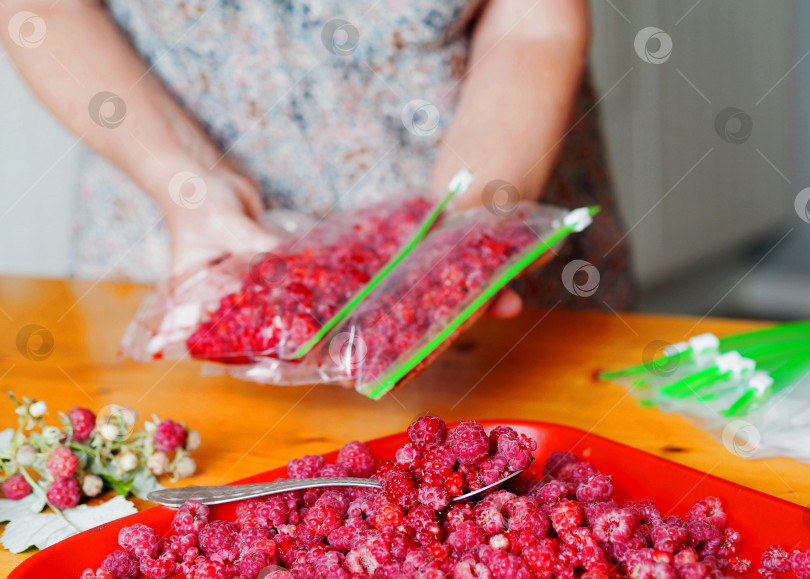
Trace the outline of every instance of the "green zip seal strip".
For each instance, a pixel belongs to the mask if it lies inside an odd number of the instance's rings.
[[[810,321],[800,321],[781,324],[758,330],[729,336],[721,339],[717,352],[723,353],[733,350],[744,350],[746,346],[755,346],[760,339],[771,339],[788,341],[803,339],[810,339]],[[663,356],[646,363],[600,373],[599,378],[605,380],[610,380],[638,375],[651,372],[661,364],[678,361],[679,362],[689,358],[694,354],[692,348],[688,348],[671,356]]]
[[[717,350],[717,355],[735,351],[745,358],[752,359],[756,362],[758,368],[763,362],[783,357],[790,353],[802,353],[810,348],[810,335],[798,336],[786,333],[779,335],[780,340],[752,343],[734,350],[728,349],[728,343],[721,342]],[[680,383],[689,384],[692,379],[696,377],[700,379],[709,375],[705,372],[716,367],[713,362],[701,369],[695,368],[693,373],[673,382],[661,386],[660,393],[666,396],[678,390]],[[638,378],[633,381],[631,385],[635,387],[651,387],[650,379]],[[725,378],[717,377],[718,382]]]
[[[291,359],[298,359],[304,356],[323,339],[332,328],[347,317],[372,290],[378,286],[405,257],[410,254],[426,235],[428,231],[439,217],[449,202],[466,187],[462,179],[457,184],[434,209],[427,217],[408,244],[403,247],[365,286],[357,295],[340,310],[311,338],[303,344],[299,348],[293,355]]]
[[[783,366],[770,372],[773,383],[760,394],[755,388],[750,388],[727,409],[719,413],[728,418],[746,417],[756,403],[763,404],[783,390],[801,379],[810,372],[810,358],[787,361]]]
[[[438,334],[405,362],[390,373],[387,378],[381,381],[369,392],[360,392],[373,399],[379,399],[395,387],[397,383],[419,364],[476,311],[488,301],[510,281],[555,245],[577,229],[578,223],[561,224],[560,228],[554,231],[542,239],[517,261],[510,266],[502,275],[470,304]],[[590,218],[600,211],[600,206],[592,206],[587,208]]]

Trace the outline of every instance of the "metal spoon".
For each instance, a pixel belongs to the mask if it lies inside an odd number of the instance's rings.
[[[192,499],[207,505],[219,504],[290,491],[321,487],[363,487],[381,489],[380,483],[372,479],[352,477],[323,477],[325,478],[288,479],[265,483],[237,485],[193,486],[171,489],[162,489],[149,493],[147,498],[153,502],[164,506],[177,507]],[[497,488],[508,480],[524,472],[534,461],[533,459],[526,468],[512,473],[489,485],[452,498],[453,502],[461,501]]]

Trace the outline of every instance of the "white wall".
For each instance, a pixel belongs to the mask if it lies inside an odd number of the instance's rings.
[[[672,0],[642,3],[631,0],[593,0],[595,27],[593,66],[598,88],[607,93],[601,105],[619,198],[636,249],[635,260],[642,281],[650,285],[682,268],[739,245],[785,218],[798,189],[796,161],[803,126],[796,123],[794,95],[810,67],[810,56],[757,106],[758,99],[802,56],[794,45],[799,22],[795,0],[769,4],[750,0]],[[70,236],[69,218],[79,146],[41,108],[16,76],[6,55],[0,51],[0,273],[59,276],[67,274]],[[714,115],[727,106],[737,106],[752,116],[755,128],[750,139],[739,146],[723,142],[714,130]],[[673,55],[658,66],[641,61],[632,44],[638,30],[657,25],[673,38]],[[687,170],[709,149],[711,154],[685,178]],[[785,179],[769,166],[763,154],[785,174]]]
[[[601,108],[620,204],[633,241],[635,262],[642,284],[649,286],[672,277],[674,273],[718,257],[795,218],[793,199],[805,185],[799,184],[798,165],[802,126],[797,95],[810,70],[810,57],[797,65],[803,54],[795,44],[800,20],[796,0],[767,4],[753,0],[673,0],[649,2],[630,0],[594,0],[595,30],[592,57],[597,86],[605,96]],[[640,30],[653,26],[663,30],[672,40],[671,55],[661,64],[646,63],[635,53],[634,40]],[[750,136],[738,145],[724,141],[715,129],[715,118],[727,107],[737,107],[754,122]]]
[[[57,124],[47,111],[42,108],[19,78],[7,55],[0,49],[0,273],[55,277],[67,275],[69,266],[70,222],[69,218],[76,176],[76,155],[81,146],[74,138]],[[4,22],[0,33],[6,32]]]

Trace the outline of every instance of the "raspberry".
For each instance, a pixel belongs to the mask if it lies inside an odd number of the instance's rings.
[[[285,523],[290,510],[289,506],[280,496],[276,495],[267,498],[265,502],[258,504],[255,508],[255,512],[256,516],[261,518],[271,525],[277,527]]]
[[[440,511],[450,503],[450,498],[444,488],[439,486],[431,486],[425,484],[418,487],[418,501],[423,504],[428,506],[437,511]]]
[[[328,536],[328,543],[333,546],[343,551],[348,551],[353,547],[358,538],[363,536],[363,532],[368,530],[369,526],[362,518],[356,517],[349,517],[344,524],[333,531]]]
[[[636,521],[634,515],[629,511],[622,509],[613,509],[598,516],[593,525],[593,532],[595,537],[602,541],[614,543],[618,543],[628,540],[632,535],[636,526]]]
[[[704,562],[691,562],[693,563],[688,563],[678,568],[678,574],[681,579],[708,579],[711,570],[708,564]]]
[[[440,445],[443,443],[447,433],[447,427],[443,420],[433,415],[428,414],[417,418],[407,429],[408,436],[411,442],[416,449],[423,452]]]
[[[209,507],[191,499],[181,506],[175,515],[172,522],[172,527],[177,533],[182,535],[199,533],[205,526],[208,522],[208,516],[210,512]]]
[[[443,487],[449,496],[460,496],[463,492],[464,477],[458,472],[453,472],[444,480]]]
[[[685,526],[673,524],[665,522],[661,522],[653,527],[652,531],[650,536],[654,547],[659,550],[674,554],[680,551],[686,544],[689,538],[689,534]]]
[[[665,563],[659,563],[651,561],[642,561],[633,567],[632,569],[628,568],[628,575],[636,579],[678,579],[675,570],[672,566]]]
[[[486,456],[488,452],[489,444],[489,440],[483,428],[480,424],[473,422],[461,422],[458,426],[451,431],[450,440],[450,446],[458,458],[459,463],[469,465]]]
[[[261,551],[249,551],[242,556],[238,566],[239,572],[243,577],[255,578],[264,568],[275,564],[275,560],[268,553]]]
[[[579,461],[572,465],[569,470],[560,477],[561,479],[578,484],[585,483],[595,476],[600,474],[594,465],[586,461]]]
[[[337,463],[346,467],[352,476],[357,477],[367,477],[373,472],[375,463],[374,459],[368,447],[364,443],[356,441],[352,441],[343,446],[338,453],[337,459]]]
[[[308,512],[304,518],[304,523],[310,532],[317,537],[325,537],[332,531],[339,527],[341,522],[341,513],[333,507],[328,505],[320,505],[316,504]]]
[[[167,418],[159,423],[155,432],[154,437],[155,448],[160,451],[165,452],[169,452],[178,448],[182,448],[185,443],[187,434],[185,428],[181,425]]]
[[[700,556],[714,555],[724,539],[722,531],[717,527],[706,521],[690,521],[685,524],[691,538],[690,545],[695,548]]]
[[[609,475],[597,474],[585,482],[579,484],[576,491],[576,497],[579,502],[603,502],[611,499],[613,492],[613,488],[612,479]]]
[[[210,523],[203,528],[199,533],[199,544],[202,551],[208,558],[223,561],[232,561],[237,557],[238,553],[236,546],[236,540],[238,532],[238,528],[235,524],[230,522],[217,520]]]
[[[47,460],[46,467],[49,473],[55,478],[64,478],[71,477],[75,474],[78,467],[78,458],[69,448],[62,446],[58,446],[53,451]]]
[[[404,523],[418,533],[424,530],[433,541],[441,539],[443,533],[435,510],[426,505],[420,504],[410,509],[405,518]]]
[[[568,496],[569,491],[567,485],[560,481],[552,480],[548,482],[540,481],[535,487],[534,485],[529,488],[529,495],[536,497],[541,504],[553,504]]]
[[[512,499],[505,505],[505,509],[508,519],[508,528],[514,531],[527,533],[540,540],[545,537],[550,527],[550,521],[540,509],[537,501],[531,497],[519,496]]]
[[[524,548],[521,556],[527,564],[539,577],[548,578],[552,576],[554,566],[557,556],[557,541],[552,539],[543,539],[538,543],[532,544]]]
[[[791,569],[798,579],[806,579],[810,578],[810,551],[798,552],[800,551],[795,551],[790,555],[789,562],[790,560]]]
[[[253,548],[254,544],[258,541],[271,537],[271,531],[266,527],[254,527],[250,528],[245,528],[240,530],[236,538],[235,545],[236,548],[241,554]]]
[[[415,447],[412,443],[407,443],[396,451],[395,458],[397,464],[404,469],[409,470],[417,468],[420,466],[421,453]]]
[[[443,528],[448,532],[456,530],[461,523],[467,521],[474,519],[474,509],[472,503],[468,502],[454,503],[444,514]]]
[[[326,489],[316,501],[314,506],[323,505],[333,507],[341,518],[347,514],[350,503],[349,499],[339,491],[334,489]]]
[[[762,565],[765,569],[777,572],[787,572],[791,567],[790,557],[786,550],[784,550],[780,545],[773,545],[766,550],[762,556]]]
[[[555,531],[559,534],[568,531],[577,526],[582,522],[582,512],[579,506],[575,501],[567,500],[563,500],[552,507],[550,517],[551,523]]]
[[[155,579],[165,579],[172,575],[174,570],[174,561],[160,558],[156,559],[144,555],[140,560],[140,572],[147,577]]]
[[[687,516],[687,521],[705,521],[721,529],[725,527],[727,520],[726,514],[723,509],[722,503],[718,497],[709,497],[697,503],[692,507]]]
[[[154,530],[147,526],[139,523],[137,523],[130,527],[124,527],[119,531],[118,540],[120,546],[127,551],[139,559],[146,557],[153,558],[157,556],[159,545],[159,539]]]
[[[748,573],[751,569],[752,564],[750,560],[745,558],[733,557],[729,562],[729,568],[734,572],[739,574],[743,574]]]
[[[729,527],[724,529],[723,534],[724,538],[716,554],[717,558],[730,559],[735,554],[742,539],[741,534],[735,530]]]
[[[91,435],[95,426],[96,417],[91,411],[85,408],[75,407],[67,413],[72,427],[72,438],[78,442],[85,442]]]
[[[490,459],[484,460],[479,463],[478,478],[478,482],[483,486],[487,486],[496,482],[505,474],[509,461],[504,455],[496,455]]]
[[[321,321],[328,320],[363,287],[412,235],[434,204],[420,197],[403,203],[386,203],[354,211],[347,219],[344,214],[317,226],[308,232],[306,244],[293,243],[253,265],[244,279],[240,290],[223,298],[217,310],[186,341],[191,356],[230,363],[249,363],[255,354],[288,357],[321,328]]]
[[[238,502],[236,505],[236,521],[235,521],[240,529],[245,529],[258,527],[266,522],[259,519],[259,518],[256,514],[256,509],[261,502],[255,499],[249,499],[247,500]]]
[[[32,488],[22,474],[18,473],[8,478],[0,487],[6,498],[13,500],[19,500],[27,496],[32,492]]]
[[[428,474],[433,476],[437,479],[431,483],[436,486],[442,483],[444,478],[449,476],[456,461],[455,457],[450,449],[446,447],[436,447],[424,453],[421,464],[422,471],[424,479]]]
[[[139,575],[139,563],[137,558],[127,551],[118,550],[107,556],[101,564],[101,568],[107,570],[117,579],[136,579]]]
[[[504,551],[495,551],[488,557],[487,566],[492,573],[493,579],[528,579],[532,576],[525,562],[519,558]]]
[[[579,462],[579,458],[574,454],[568,452],[554,451],[549,456],[543,468],[543,474],[557,479],[563,471],[569,466],[572,466]]]
[[[691,548],[684,548],[674,555],[674,565],[677,567],[690,563],[698,562],[699,558],[696,552]]]
[[[195,560],[193,576],[193,579],[231,579],[232,575],[227,569],[225,565],[221,562],[208,559],[201,556]]]
[[[485,535],[475,521],[466,521],[459,524],[454,531],[452,531],[445,541],[451,548],[460,553],[470,550],[483,543],[485,539]]]
[[[78,482],[73,478],[59,478],[52,482],[47,489],[46,495],[48,502],[58,509],[62,510],[75,507],[80,502],[80,494]]]
[[[352,476],[349,470],[345,465],[337,464],[325,464],[318,472],[316,476],[318,477],[331,478],[342,478]]]
[[[406,472],[394,470],[388,473],[382,481],[382,485],[383,491],[389,500],[398,504],[404,508],[408,509],[416,505],[418,498],[417,491],[412,477]]]
[[[502,436],[511,436],[517,439],[518,433],[512,428],[507,426],[499,425],[492,429],[489,434],[489,450],[490,454],[495,454],[498,449],[498,439]]]
[[[316,455],[307,455],[301,458],[289,461],[288,466],[288,478],[295,479],[314,478],[324,465],[324,460],[322,456]]]
[[[640,501],[630,501],[624,504],[623,508],[630,511],[635,515],[638,522],[640,524],[654,525],[661,522],[662,518],[659,510],[656,506],[653,501],[647,500],[642,500]],[[671,524],[677,524],[674,520]]]
[[[85,569],[79,579],[116,579],[114,575],[108,571],[102,568],[99,568],[95,571],[89,568]]]
[[[382,496],[380,501],[380,505],[376,508],[376,513],[373,519],[374,526],[381,530],[389,526],[399,526],[402,522],[404,518],[404,513],[402,507]]]
[[[525,438],[521,438],[515,431],[511,432],[504,432],[497,438],[497,453],[506,460],[506,465],[509,471],[514,471],[523,470],[530,464],[532,457],[531,450],[531,446],[526,442]]]

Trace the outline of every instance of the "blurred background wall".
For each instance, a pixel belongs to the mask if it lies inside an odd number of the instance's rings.
[[[592,0],[594,28],[591,68],[600,96],[599,107],[622,213],[634,250],[636,268],[643,290],[642,309],[678,313],[772,317],[810,317],[810,224],[800,219],[794,201],[801,190],[810,185],[805,159],[810,151],[810,117],[804,103],[810,91],[810,39],[799,32],[801,24],[810,21],[810,3],[789,0],[771,4],[752,0]],[[50,118],[20,81],[4,52],[0,54],[0,273],[54,277],[67,275],[70,238],[69,220],[76,172],[76,155],[81,145]]]

